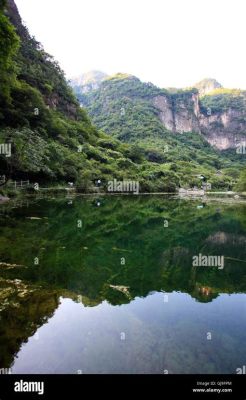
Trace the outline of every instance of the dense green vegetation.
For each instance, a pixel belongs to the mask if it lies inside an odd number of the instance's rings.
[[[207,112],[207,110],[209,107],[212,113],[221,113],[231,108],[232,110],[245,111],[246,109],[246,91],[231,89],[218,88],[211,92],[201,97],[200,101],[201,105],[201,110],[205,115]],[[245,118],[244,122],[246,121]]]
[[[237,189],[242,192],[246,192],[246,169],[245,169],[241,172],[237,185]]]
[[[11,157],[0,154],[0,173],[10,179],[28,179],[32,182],[38,182],[42,185],[65,184],[72,181],[83,191],[93,191],[95,179],[101,179],[103,187],[107,188],[107,181],[114,178],[118,179],[139,180],[141,192],[175,191],[179,186],[201,186],[200,174],[204,174],[212,184],[214,189],[231,189],[238,178],[240,172],[242,159],[229,152],[223,155],[208,145],[201,135],[194,133],[175,135],[165,129],[158,116],[158,110],[153,106],[152,98],[165,94],[175,110],[181,110],[185,103],[187,110],[192,108],[192,96],[198,92],[196,88],[184,90],[170,90],[160,89],[150,83],[145,84],[133,76],[125,74],[118,74],[112,77],[100,77],[100,89],[86,93],[77,92],[79,100],[87,109],[96,126],[93,126],[86,112],[80,105],[68,84],[58,64],[29,33],[23,25],[13,0],[1,0],[0,5],[1,26],[0,31],[1,50],[0,71],[0,143],[11,143]],[[213,106],[204,98],[202,98],[204,107]]]
[[[14,2],[9,0],[6,9],[5,2],[1,1],[1,45],[2,57],[0,66],[1,70],[1,86],[0,143],[11,143],[11,157],[0,156],[0,167],[1,173],[12,179],[28,179],[33,182],[45,183],[73,181],[83,192],[92,190],[95,180],[100,178],[106,187],[108,179],[134,179],[142,182],[146,180],[146,169],[149,168],[154,173],[159,171],[159,166],[149,162],[138,148],[132,147],[108,136],[94,127],[91,123],[85,111],[81,108],[72,91],[66,82],[64,75],[57,63],[28,32],[27,28],[23,26]],[[178,180],[174,173],[170,172],[162,179],[158,179],[158,185],[155,190],[174,190]],[[144,184],[144,190],[153,190],[155,186],[154,182]]]
[[[164,95],[173,106],[174,111],[181,111],[185,104],[186,110],[192,110],[193,104],[192,95],[199,93],[197,88],[182,90],[173,89],[169,90],[160,89],[149,83],[143,83],[136,77],[125,74],[118,74],[104,80],[100,85],[99,89],[86,93],[78,92],[78,99],[87,109],[93,121],[97,127],[112,135],[123,142],[137,144],[139,151],[152,165],[156,165],[157,170],[154,174],[150,166],[145,166],[145,178],[149,180],[156,174],[166,176],[168,180],[172,180],[175,186],[178,181],[180,186],[200,186],[199,174],[205,175],[212,185],[212,189],[232,189],[239,176],[244,158],[239,156],[233,151],[221,152],[210,146],[203,136],[194,132],[174,135],[164,127],[158,116],[159,112],[152,102],[154,97]],[[208,107],[207,103],[202,103],[202,107]],[[157,186],[153,183],[151,191]],[[175,176],[167,175],[174,172]]]
[[[1,84],[5,86],[1,91],[1,116],[0,123],[1,131],[0,135],[1,143],[11,142],[12,148],[12,156],[8,158],[1,156],[1,172],[8,174],[11,170],[11,177],[20,177],[27,176],[31,178],[54,179],[75,179],[83,168],[85,156],[76,154],[79,145],[85,142],[95,144],[98,137],[98,132],[91,124],[86,114],[79,106],[71,90],[67,85],[64,76],[57,63],[43,50],[41,45],[33,38],[29,34],[27,30],[22,24],[16,9],[10,8],[14,5],[8,1],[8,8],[5,16],[5,2],[1,2],[1,13],[2,23],[1,28],[9,45],[4,46],[6,54],[1,63],[1,67],[4,71],[7,77]],[[8,28],[9,34],[7,40],[5,32]],[[10,22],[15,23],[16,33]],[[1,38],[1,48],[4,43]],[[16,48],[19,41],[19,49]]]
[[[3,13],[6,1],[2,0],[0,2],[0,44],[1,42],[0,51],[0,101],[1,107],[5,101],[6,102],[10,101],[10,92],[12,83],[15,79],[16,74],[15,68],[16,66],[13,59],[19,43],[18,37],[15,33],[14,27],[11,24],[8,19]],[[3,118],[2,114],[0,114],[0,118]]]
[[[149,137],[152,131],[158,136],[163,136],[163,126],[157,117],[158,113],[154,106],[149,101],[149,96],[153,97],[159,93],[159,89],[151,86],[142,84],[140,80],[134,77],[122,75],[118,75],[110,79],[105,80],[102,84],[99,91],[89,93],[79,97],[80,101],[87,107],[89,112],[93,118],[94,123],[99,127],[109,133],[126,142],[133,142],[140,137]]]
[[[174,290],[187,292],[201,301],[211,301],[220,291],[229,293],[246,290],[244,264],[237,260],[244,260],[245,249],[244,244],[244,234],[246,227],[245,205],[226,204],[215,202],[203,204],[198,200],[193,202],[156,196],[127,197],[115,196],[99,198],[95,197],[76,198],[71,205],[64,199],[32,201],[21,209],[6,206],[6,214],[0,214],[1,225],[0,258],[5,263],[24,265],[28,268],[1,269],[1,277],[16,278],[32,283],[51,286],[53,288],[70,290],[88,299],[88,305],[95,305],[106,299],[113,304],[127,303],[131,300],[122,293],[110,290],[109,284],[129,286],[132,299],[138,296],[145,296],[153,290],[170,292]],[[194,276],[192,268],[192,255],[202,252],[206,254],[215,254],[219,250],[227,258],[225,271],[198,268]],[[211,297],[203,296],[197,292],[197,286],[208,286],[212,289]],[[7,250],[14,239],[16,245],[10,254]],[[34,258],[39,257],[39,265],[33,268]],[[125,269],[121,265],[121,257],[125,257],[126,261]],[[82,221],[81,229],[77,223],[78,219]],[[163,221],[169,221],[166,227]]]
[[[0,314],[1,318],[0,363],[6,367],[10,365],[21,343],[34,334],[37,328],[42,325],[51,316],[58,306],[60,296],[78,301],[80,295],[86,307],[94,307],[106,300],[112,305],[126,304],[137,298],[147,296],[155,291],[168,293],[177,292],[187,293],[199,302],[211,302],[223,293],[242,293],[246,291],[245,268],[245,241],[246,219],[245,205],[214,203],[202,204],[198,201],[184,201],[156,196],[141,196],[129,197],[115,196],[99,198],[95,197],[77,198],[70,205],[64,198],[55,200],[47,199],[32,201],[20,208],[7,204],[5,210],[1,207],[0,220],[0,261],[7,264],[0,266]],[[223,254],[225,258],[225,269],[192,267],[192,256],[201,252],[205,254]],[[129,288],[127,292],[114,289],[121,286]],[[125,265],[121,265],[121,257],[125,257]],[[34,261],[37,256],[40,264],[35,265]],[[81,229],[77,223],[78,219],[82,221]],[[168,226],[164,226],[164,221],[168,221]]]

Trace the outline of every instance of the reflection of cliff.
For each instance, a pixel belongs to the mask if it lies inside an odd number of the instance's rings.
[[[59,304],[60,295],[82,303],[87,307],[94,307],[106,300],[112,305],[127,304],[137,297],[144,297],[153,291],[168,292],[178,291],[187,293],[199,302],[211,302],[222,293],[246,293],[245,248],[245,236],[242,228],[233,217],[234,209],[229,209],[224,218],[211,208],[208,213],[209,206],[197,213],[196,209],[177,207],[156,199],[155,203],[144,201],[145,207],[137,202],[141,218],[136,217],[133,201],[129,209],[122,204],[121,210],[127,210],[122,221],[117,207],[111,208],[112,212],[108,214],[107,207],[97,212],[98,232],[90,221],[90,201],[84,209],[88,224],[83,234],[75,232],[73,226],[79,208],[69,209],[65,215],[59,205],[51,210],[56,216],[53,221],[46,207],[46,217],[42,224],[42,214],[39,220],[33,220],[22,218],[8,231],[7,227],[3,228],[4,234],[0,240],[0,252],[1,260],[15,238],[21,238],[19,248],[18,239],[12,253],[5,259],[0,271],[0,315],[1,319],[0,330],[0,368],[8,368],[22,345],[53,315]],[[201,252],[205,254],[224,254],[226,259],[224,271],[214,268],[192,267],[192,256]],[[40,266],[28,265],[28,260],[38,253],[37,241],[42,249],[40,253]],[[172,225],[168,231],[163,228],[163,215],[168,215]],[[35,253],[27,252],[29,258],[25,258],[25,251],[33,247]],[[233,224],[233,233],[224,230],[231,226]],[[121,257],[125,257],[125,266],[120,263]],[[94,220],[94,207],[91,211]],[[81,203],[80,215],[83,215]],[[119,204],[116,198],[115,204]],[[120,228],[116,229],[117,223]]]
[[[232,233],[229,233],[221,231],[220,232],[216,232],[216,233],[212,235],[207,238],[207,242],[211,243],[212,245],[214,242],[215,246],[228,244],[233,245],[246,246],[246,235],[240,235]]]
[[[128,303],[137,296],[146,296],[152,291],[180,291],[188,293],[200,301],[214,298],[196,288],[210,288],[208,292],[217,295],[221,293],[246,292],[245,277],[245,264],[236,260],[245,260],[245,230],[243,223],[245,216],[245,207],[240,205],[236,208],[232,206],[221,205],[219,211],[217,203],[198,210],[196,203],[176,200],[170,201],[160,197],[150,198],[102,198],[100,207],[96,207],[92,199],[82,200],[78,199],[69,207],[64,199],[50,202],[43,200],[33,206],[29,203],[29,208],[12,210],[7,221],[4,217],[1,226],[0,249],[0,262],[19,264],[28,267],[1,271],[3,278],[12,280],[19,279],[30,284],[48,287],[65,296],[82,295],[83,303],[88,306],[95,306],[106,299],[112,304]],[[202,251],[205,254],[222,254],[227,256],[225,269],[221,271],[201,268],[192,269],[192,256]],[[83,228],[78,230],[76,222],[80,218],[83,222]],[[163,219],[170,221],[168,228],[163,227]],[[35,257],[39,257],[39,265],[32,265]],[[126,262],[121,265],[122,257]],[[40,219],[29,219],[34,216]]]
[[[165,277],[165,291],[180,291],[188,293],[199,301],[204,302],[211,301],[221,293],[231,293],[246,292],[246,284],[245,280],[246,274],[245,269],[246,265],[245,252],[245,246],[246,236],[233,234],[228,234],[225,232],[217,232],[212,235],[210,235],[200,244],[201,248],[194,247],[190,249],[179,247],[174,247],[166,251],[162,254],[161,263],[163,267],[163,277]],[[192,266],[192,259],[194,255],[198,255],[201,250],[203,255],[223,255],[225,260],[224,270],[214,267]],[[233,248],[235,257],[231,257]]]
[[[60,296],[71,299],[77,302],[81,302],[86,306],[93,307],[106,300],[113,305],[126,304],[136,297],[145,296],[154,291],[172,292],[177,291],[187,293],[200,302],[209,302],[216,298],[220,293],[227,293],[246,292],[245,275],[245,269],[239,264],[226,271],[210,270],[191,266],[191,260],[192,252],[182,247],[175,247],[162,253],[159,263],[154,270],[150,265],[149,272],[142,267],[142,274],[139,269],[135,280],[133,267],[116,276],[111,274],[107,280],[103,279],[97,284],[102,288],[97,294],[96,298],[87,298],[82,290],[79,294],[66,289],[58,289],[38,286],[18,280],[0,278],[0,315],[1,319],[0,332],[0,369],[10,367],[22,344],[35,334],[39,327],[46,323],[53,315],[59,304]],[[94,283],[88,280],[83,283],[88,287]],[[118,281],[118,285],[113,285],[108,282]],[[127,287],[124,283],[128,282]]]

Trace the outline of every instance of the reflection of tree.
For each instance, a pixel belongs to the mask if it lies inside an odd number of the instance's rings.
[[[9,368],[13,361],[14,357],[20,349],[21,344],[27,341],[29,337],[33,336],[38,328],[47,322],[47,321],[53,314],[59,303],[59,298],[57,292],[50,290],[46,290],[25,284],[21,281],[15,280],[8,280],[0,279],[0,285],[1,289],[0,293],[1,313],[0,340],[0,368]]]
[[[137,197],[115,197],[104,197],[100,207],[95,207],[93,199],[76,200],[72,205],[62,199],[55,201],[44,200],[34,205],[30,203],[28,209],[11,210],[7,218],[1,218],[0,261],[22,264],[29,268],[17,271],[5,271],[5,276],[12,279],[20,278],[33,283],[37,283],[57,289],[68,290],[87,298],[87,305],[96,305],[106,299],[112,304],[126,303],[137,296],[145,296],[152,291],[181,291],[189,293],[199,301],[210,301],[221,292],[245,292],[245,268],[232,258],[245,259],[245,233],[238,217],[243,207],[224,206],[221,214],[217,213],[217,203],[198,210],[195,203],[177,200],[170,200],[160,197],[149,198]],[[192,256],[200,253],[207,254],[222,254],[227,257],[225,270],[197,268],[192,267]],[[129,297],[117,290],[113,290],[111,286],[120,286],[129,287]],[[211,288],[209,295],[198,290],[198,287]],[[39,265],[33,266],[33,259],[39,256]],[[169,220],[168,228],[163,227],[163,219]],[[121,257],[125,257],[126,263],[123,267],[120,263]],[[83,221],[82,228],[76,227],[79,219]],[[27,215],[41,218],[36,220],[27,219]],[[224,239],[233,235],[233,241]],[[11,247],[11,254],[7,251]]]
[[[171,201],[160,198],[114,198],[104,198],[101,207],[96,208],[92,199],[82,200],[77,199],[72,205],[63,200],[32,202],[22,208],[6,209],[6,214],[1,216],[0,259],[2,263],[23,265],[27,267],[0,268],[0,313],[1,317],[0,334],[0,368],[6,368],[10,366],[22,343],[34,334],[53,314],[59,303],[59,296],[67,297],[91,307],[98,305],[105,299],[113,305],[128,303],[136,297],[146,296],[153,291],[163,291],[167,292],[179,291],[188,293],[199,302],[210,302],[222,293],[246,292],[246,275],[244,263],[236,260],[245,260],[245,231],[241,223],[244,207],[225,207],[220,216],[216,211],[217,204],[198,211],[195,204],[176,200]],[[192,256],[200,253],[207,254],[224,254],[226,259],[225,269],[192,267]],[[163,219],[169,220],[169,228],[163,228]],[[78,219],[84,221],[81,229],[76,228]],[[124,266],[119,263],[122,256],[127,260]],[[39,265],[33,265],[33,259],[39,257]],[[41,219],[27,219],[34,216]]]
[[[29,284],[17,279],[13,280],[0,278],[0,314],[1,318],[0,333],[0,369],[10,367],[22,344],[26,342],[30,337],[34,336],[39,327],[43,326],[54,314],[59,305],[59,299],[61,296],[70,298],[78,303],[78,296],[71,292],[52,289]],[[82,302],[85,302],[85,297]]]
[[[199,284],[196,284],[195,290],[194,293],[194,297],[200,302],[209,302],[218,297],[218,293],[214,293],[212,288],[204,286],[199,286]]]

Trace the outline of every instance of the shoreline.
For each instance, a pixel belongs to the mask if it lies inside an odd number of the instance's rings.
[[[231,202],[242,203],[246,203],[246,192],[231,192],[233,191],[225,192],[207,192],[203,194],[199,193],[191,192],[182,193],[176,192],[145,192],[139,193],[109,192],[95,192],[83,193],[77,192],[75,188],[59,188],[55,187],[47,189],[48,188],[41,188],[34,193],[29,193],[23,190],[10,197],[0,195],[0,206],[10,203],[19,199],[31,198],[44,197],[50,197],[50,195],[54,196],[55,194],[60,197],[63,193],[67,198],[76,197],[94,197],[125,196],[135,197],[146,196],[168,196],[172,197],[176,199],[193,200],[200,200],[204,202],[211,201],[223,201],[227,200]]]

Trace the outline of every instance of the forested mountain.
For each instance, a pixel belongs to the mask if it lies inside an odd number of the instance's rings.
[[[27,29],[23,24],[14,0],[0,1],[0,16],[1,20],[0,35],[1,47],[0,75],[1,79],[0,102],[0,143],[5,144],[11,144],[11,158],[1,153],[0,160],[0,166],[1,174],[5,174],[8,178],[19,179],[27,178],[34,182],[65,182],[72,181],[85,191],[89,191],[94,184],[94,180],[100,178],[105,185],[108,179],[124,179],[122,178],[145,180],[144,171],[149,166],[154,173],[157,167],[149,163],[145,158],[138,154],[136,148],[121,143],[95,128],[91,123],[84,109],[81,108],[65,78],[63,73],[58,64],[29,33]],[[172,191],[179,179],[171,173],[172,179],[167,181]]]
[[[150,83],[144,83],[134,76],[127,74],[117,74],[113,76],[105,78],[96,90],[84,92],[82,86],[80,92],[76,86],[76,93],[79,101],[88,111],[95,125],[123,142],[137,144],[141,147],[149,160],[163,165],[176,172],[183,182],[189,181],[193,184],[198,184],[195,176],[200,173],[205,174],[216,188],[229,188],[236,182],[240,172],[245,164],[245,154],[237,150],[244,144],[246,137],[246,120],[245,91],[224,89],[214,80],[205,80],[199,83],[197,87],[185,89],[161,89]],[[199,95],[199,88],[203,88],[203,96]]]
[[[236,154],[235,149],[228,150],[228,154],[223,154],[211,145],[216,137],[229,136],[228,131],[220,124],[232,120],[227,116],[233,114],[234,127],[237,131],[238,141],[242,140],[244,129],[244,92],[229,92],[219,88],[212,98],[210,93],[199,99],[197,88],[170,91],[158,88],[150,83],[145,84],[133,76],[121,73],[111,78],[97,71],[83,77],[82,81],[77,81],[77,100],[66,80],[63,72],[51,55],[47,54],[40,43],[31,35],[23,24],[14,0],[0,0],[0,142],[1,146],[0,163],[0,173],[10,179],[25,179],[42,184],[48,184],[73,182],[83,191],[92,191],[95,179],[101,179],[103,185],[106,189],[108,180],[116,179],[138,180],[141,192],[175,191],[180,186],[190,187],[201,184],[200,175],[204,174],[215,188],[232,189],[237,182],[245,158],[243,154]],[[4,154],[5,145],[11,146],[11,155]],[[211,120],[214,127],[212,132],[206,122]],[[85,107],[88,111],[93,122],[88,117]],[[208,116],[208,108],[212,114]]]
[[[135,127],[133,120],[137,122],[139,129],[138,139],[148,136],[156,137],[156,129],[159,124],[163,137],[166,131],[179,134],[188,132],[201,133],[205,140],[218,150],[236,149],[238,144],[246,140],[246,91],[237,89],[225,89],[215,79],[205,79],[190,88],[182,89],[171,88],[167,89],[161,89],[150,83],[141,82],[138,78],[128,74],[116,74],[115,76],[104,78],[96,88],[91,90],[85,90],[84,84],[75,87],[76,94],[81,103],[86,106],[94,122],[100,127],[111,133],[113,127],[113,133],[122,131],[122,124],[118,123],[119,109],[125,108],[124,120],[133,131],[133,135],[124,125],[121,138],[127,141],[134,141]],[[140,119],[144,118],[142,126]],[[72,81],[70,85],[74,88]]]

